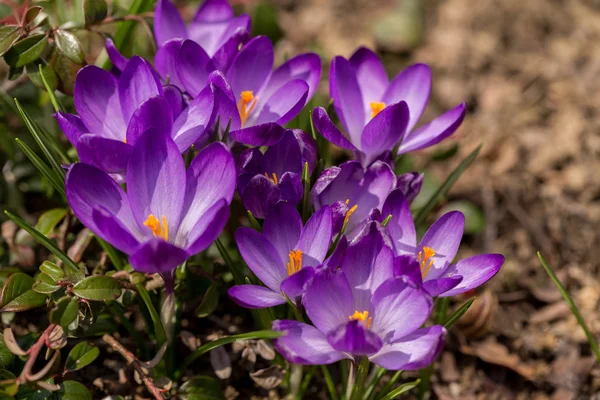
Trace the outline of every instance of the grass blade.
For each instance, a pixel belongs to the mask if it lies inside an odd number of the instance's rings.
[[[74,272],[78,272],[80,270],[73,261],[60,249],[51,241],[44,235],[38,231],[21,218],[5,210],[5,214],[12,220],[21,228],[26,231],[37,241],[45,247],[51,252],[59,259],[68,267]]]
[[[445,329],[450,329],[468,310],[476,299],[476,297],[473,297],[466,302],[460,307],[448,318],[444,324]]]
[[[539,251],[537,254],[542,265],[552,281],[558,289],[573,314],[584,331],[593,352],[599,362],[600,362],[600,350],[597,342],[592,332],[591,332],[574,301],[566,289],[562,284],[551,267]]]
[[[417,379],[417,380],[403,384],[399,386],[395,389],[387,394],[383,399],[384,400],[389,400],[394,399],[399,396],[413,389],[419,385],[421,379]]]
[[[43,176],[47,178],[54,188],[66,199],[66,195],[64,189],[64,182],[61,177],[57,176],[54,170],[49,167],[29,146],[19,139],[14,139],[23,152],[36,168],[41,172]]]
[[[123,263],[116,249],[111,245],[96,235],[95,237],[102,248],[106,253],[116,270],[120,271],[124,269]]]
[[[420,209],[415,219],[415,225],[419,225],[423,223],[425,219],[433,209],[443,196],[445,196],[464,171],[472,164],[481,149],[481,144],[476,149],[465,158],[452,172],[445,181],[432,196],[428,201],[424,207]]]
[[[49,96],[51,102],[56,112],[60,111],[64,111],[64,109],[58,100],[54,91],[49,85],[47,81],[43,72],[43,65],[39,64],[39,73],[45,88]]]

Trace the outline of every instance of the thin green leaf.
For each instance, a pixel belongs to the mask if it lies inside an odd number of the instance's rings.
[[[37,241],[45,247],[64,263],[68,267],[70,268],[72,272],[79,273],[80,270],[70,258],[52,242],[45,236],[39,232],[33,227],[19,217],[5,210],[5,214],[12,220],[21,228],[26,231]]]
[[[213,313],[216,308],[218,304],[219,298],[219,292],[217,286],[213,283],[208,288],[201,303],[196,310],[195,313],[197,317],[202,318],[206,317]]]
[[[24,66],[38,59],[46,47],[48,42],[47,34],[39,34],[30,36],[17,42],[8,50],[4,56],[4,58],[7,64],[12,67],[19,68]]]
[[[62,208],[55,208],[47,211],[41,214],[35,227],[39,232],[47,236],[54,230],[56,226],[66,215],[68,209]]]
[[[91,276],[80,281],[74,285],[72,290],[75,295],[86,300],[99,301],[104,301],[115,300],[120,296],[122,291],[120,283],[114,278],[107,276]]]
[[[58,192],[66,199],[66,195],[64,189],[63,183],[61,183],[61,178],[57,176],[55,172],[26,144],[17,137],[15,140],[17,144],[21,149],[25,155],[32,163],[42,174],[50,183],[54,188]]]
[[[147,308],[153,323],[155,336],[158,343],[161,347],[167,340],[167,337],[159,314],[153,304],[150,296],[143,283],[137,283],[136,286],[138,293],[144,302]]]
[[[543,267],[552,281],[558,289],[573,314],[584,331],[591,348],[598,361],[600,362],[600,350],[597,342],[593,334],[588,327],[577,306],[568,292],[557,277],[552,268],[545,259],[540,252],[537,252],[538,257]]]
[[[198,358],[207,352],[215,348],[241,340],[266,339],[273,339],[282,336],[284,332],[265,330],[259,331],[229,336],[209,342],[198,348],[195,352],[191,354],[184,360],[180,370],[184,370]]]
[[[415,225],[419,225],[423,223],[425,219],[434,208],[444,195],[445,196],[464,171],[470,166],[477,156],[481,148],[480,144],[476,149],[465,158],[452,172],[427,202],[424,207],[420,209],[415,219]]]
[[[418,386],[421,380],[419,379],[418,379],[414,381],[402,384],[395,389],[390,392],[384,397],[383,396],[383,400],[391,400],[413,389]]]
[[[57,49],[61,52],[72,61],[78,64],[83,64],[85,60],[85,55],[82,48],[81,44],[75,35],[68,31],[59,29],[55,31],[55,40],[57,47]]]
[[[42,66],[40,63],[39,68],[39,75],[46,90],[49,96],[51,102],[55,111],[55,112],[64,111],[64,108],[58,100],[53,90],[58,86],[58,77],[54,71],[51,65]],[[54,83],[52,86],[50,82]]]
[[[84,341],[79,343],[70,351],[65,364],[65,371],[74,371],[82,368],[90,364],[98,357],[100,352],[98,347],[90,345],[89,343]]]
[[[444,324],[445,329],[450,329],[468,310],[476,299],[476,297],[473,297],[467,301],[461,306],[448,318]]]

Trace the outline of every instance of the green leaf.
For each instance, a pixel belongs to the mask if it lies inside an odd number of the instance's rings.
[[[446,195],[453,185],[467,168],[470,166],[477,156],[481,148],[481,144],[461,162],[452,172],[445,181],[431,197],[422,209],[420,209],[415,219],[415,225],[417,226],[423,223],[425,219],[441,199],[442,197]]]
[[[45,236],[40,233],[33,227],[19,217],[5,210],[5,214],[12,220],[21,228],[26,231],[37,241],[45,247],[64,263],[71,271],[79,274],[80,270],[75,264],[67,255]]]
[[[79,308],[79,304],[77,300],[69,296],[65,296],[56,303],[55,308],[50,311],[49,318],[50,322],[60,325],[66,332],[69,326],[77,317],[78,312]]]
[[[62,194],[66,198],[63,185],[60,179],[52,169],[26,144],[18,138],[14,139],[25,155],[32,163],[42,174],[58,192]]]
[[[25,18],[24,19],[27,25],[31,24],[40,13],[42,11],[42,7],[38,6],[34,6],[29,8],[25,14]]]
[[[445,329],[449,329],[466,313],[473,303],[475,299],[475,296],[467,301],[454,312],[446,321],[444,325]]]
[[[50,65],[42,59],[38,59],[32,63],[26,65],[26,72],[31,81],[39,88],[46,88],[44,81],[45,80],[52,91],[58,87],[58,76]]]
[[[64,273],[62,269],[54,263],[50,261],[46,260],[41,264],[39,268],[41,272],[49,276],[56,282],[60,280],[64,277]]]
[[[53,231],[56,226],[66,215],[68,209],[62,208],[55,208],[47,211],[41,214],[35,227],[39,232],[47,236]]]
[[[56,392],[58,399],[63,400],[93,400],[92,395],[88,389],[82,384],[78,382],[74,381],[64,381],[62,385],[60,391]]]
[[[4,284],[0,296],[0,312],[18,312],[41,306],[41,305],[45,304],[46,296],[32,290],[32,286],[34,282],[33,278],[23,273],[15,273],[8,278]]]
[[[388,393],[384,398],[383,396],[383,400],[391,400],[413,389],[418,386],[421,381],[422,380],[418,379],[412,382],[404,383]]]
[[[225,398],[219,381],[211,377],[205,376],[196,376],[183,384],[180,389],[181,398],[184,400],[224,400]]]
[[[83,8],[85,24],[90,25],[100,22],[106,18],[108,14],[108,10],[107,3],[103,0],[83,0]]]
[[[44,34],[37,34],[18,41],[7,51],[4,57],[7,64],[16,68],[24,66],[38,59],[46,47],[48,42],[47,36]]]
[[[13,45],[17,41],[21,34],[21,29],[19,26],[11,25],[0,26],[0,56],[3,56]]]
[[[0,332],[0,369],[10,368],[9,367],[12,363],[15,357],[15,355],[9,350],[4,341],[4,335]],[[0,380],[4,380],[9,378],[0,376]]]
[[[73,288],[73,293],[79,297],[87,300],[102,301],[116,300],[121,294],[121,286],[116,279],[106,276],[91,276],[77,283]]]
[[[201,303],[196,310],[195,313],[197,317],[202,318],[206,317],[213,313],[216,308],[218,304],[219,298],[219,293],[218,289],[213,282],[208,288]]]
[[[54,51],[50,59],[50,64],[57,75],[59,84],[57,89],[70,96],[73,96],[74,92],[74,86],[77,73],[82,67],[82,65],[74,62],[61,52]]]
[[[79,64],[83,64],[85,60],[85,55],[82,48],[80,43],[76,36],[70,32],[64,30],[58,29],[55,33],[56,44],[59,51],[61,52],[72,61]]]
[[[70,352],[66,361],[65,366],[65,371],[74,371],[82,368],[90,364],[98,357],[100,352],[98,347],[92,346],[87,342],[84,341],[77,344]]]
[[[50,294],[55,292],[59,290],[60,286],[54,281],[52,277],[43,273],[38,274],[34,283],[32,289],[36,292],[44,294]]]

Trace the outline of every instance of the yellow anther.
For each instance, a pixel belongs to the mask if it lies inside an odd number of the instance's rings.
[[[145,221],[144,220],[144,225],[150,229],[155,237],[159,237],[167,241],[169,236],[168,226],[166,217],[163,214],[162,218],[162,222],[151,213]]]
[[[351,216],[356,210],[358,206],[359,205],[354,205],[347,211],[345,216],[344,219],[344,224],[345,226],[348,222]]]
[[[252,91],[242,91],[240,95],[240,100],[238,104],[238,110],[240,114],[241,125],[244,126],[244,125],[252,111],[253,111],[257,103],[258,98],[254,96]]]
[[[276,185],[278,185],[278,179],[276,174],[274,173],[272,173],[272,177],[269,177],[268,173],[265,172],[264,174],[270,181]]]
[[[357,310],[355,310],[355,312],[349,317],[349,321],[357,320],[359,321],[366,322],[366,328],[370,328],[372,320],[371,316],[370,318],[369,316],[369,312],[366,310],[361,312]]]
[[[299,250],[293,250],[289,252],[289,262],[287,263],[287,267],[288,275],[290,276],[299,271],[302,267],[302,258],[303,252]]]
[[[372,110],[371,118],[373,118],[386,107],[385,103],[381,102],[370,102],[369,104]]]
[[[433,257],[437,254],[431,247],[424,246],[418,254],[418,260],[420,263],[420,268],[423,278],[426,276],[430,269],[433,264]]]
[[[345,202],[346,205],[350,204],[349,203],[349,199],[346,199]]]

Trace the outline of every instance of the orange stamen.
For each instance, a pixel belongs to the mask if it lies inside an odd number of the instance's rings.
[[[381,102],[370,102],[369,104],[372,110],[371,118],[373,118],[386,107],[385,103]]]
[[[269,177],[268,173],[265,172],[264,175],[272,182],[276,185],[278,185],[278,179],[275,173],[272,173],[272,177]]]
[[[293,250],[289,252],[289,261],[286,266],[287,266],[288,275],[290,276],[299,271],[302,267],[302,256],[303,252],[299,250]]]
[[[166,217],[163,214],[162,218],[162,222],[151,213],[144,222],[144,226],[148,227],[152,232],[155,237],[159,237],[168,242],[169,233],[167,221]]]
[[[423,278],[426,276],[430,269],[433,264],[433,257],[437,254],[431,247],[424,246],[418,254],[417,258],[420,263],[420,269],[422,273]]]
[[[371,325],[372,319],[373,318],[369,317],[369,313],[367,310],[360,312],[358,310],[354,310],[356,311],[349,317],[349,321],[356,320],[358,320],[364,322],[366,321],[366,328],[369,329]]]
[[[254,109],[257,103],[258,98],[254,96],[252,91],[242,91],[240,95],[240,100],[238,103],[238,110],[240,114],[241,126],[243,127],[249,116]]]

